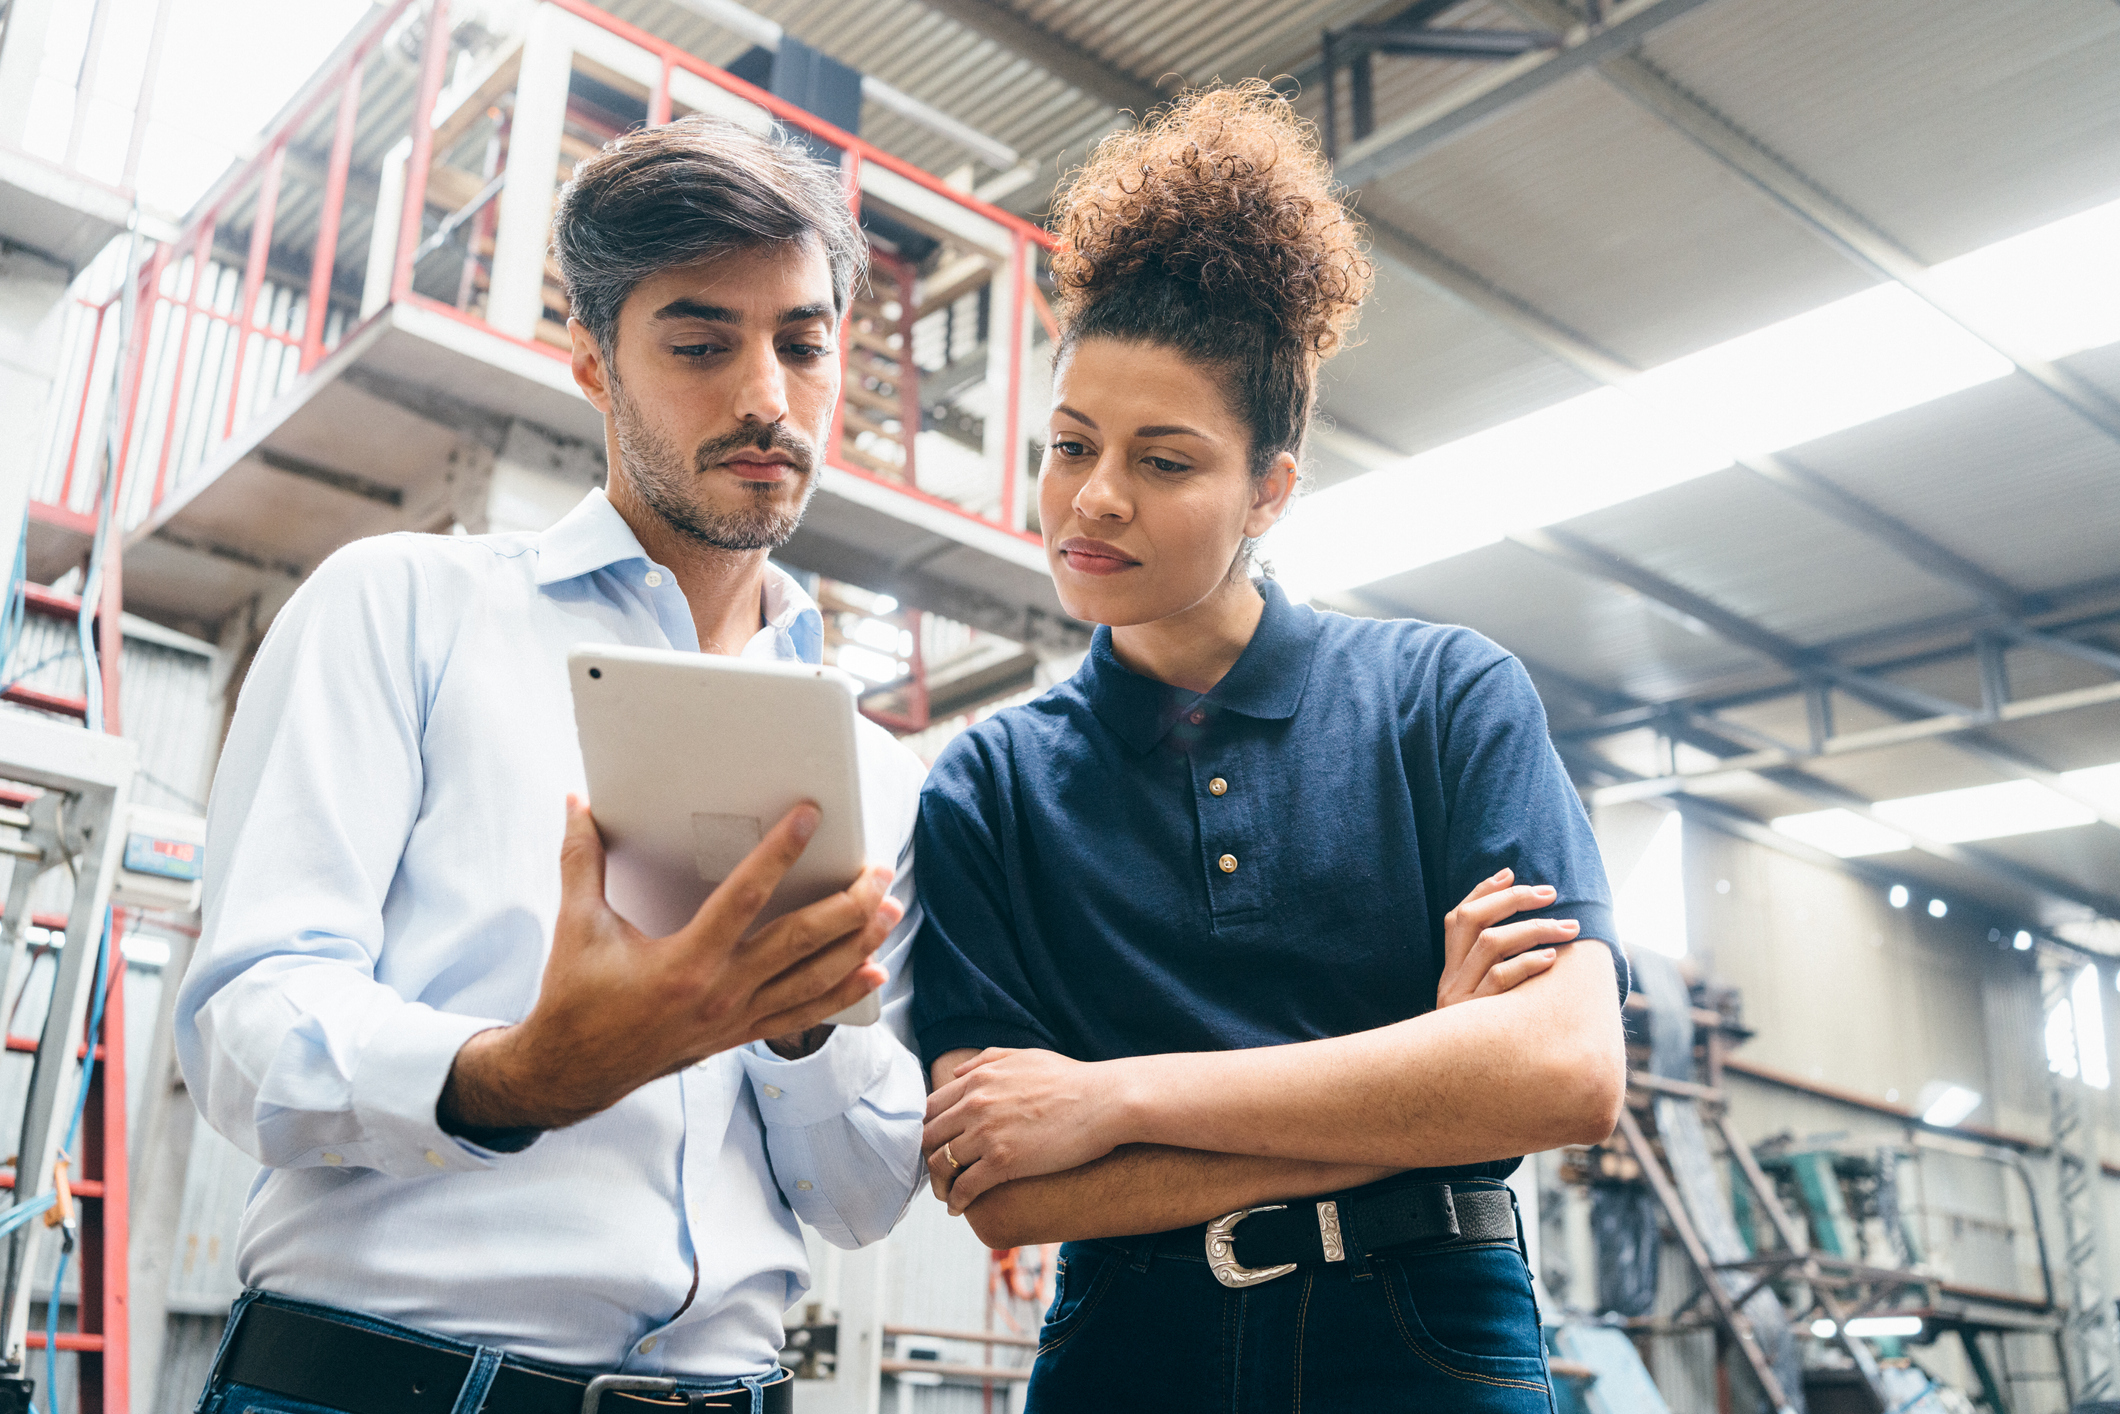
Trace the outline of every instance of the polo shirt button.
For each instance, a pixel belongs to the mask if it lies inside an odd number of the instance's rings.
[[[1238,860],[1234,855],[1225,853],[1220,858],[1218,862],[1220,870],[1226,874],[1235,872],[1238,867]]]
[[[1199,725],[1204,724],[1206,717],[1204,710],[1196,709],[1189,714],[1188,720],[1194,725]]]
[[[1219,797],[1225,794],[1228,789],[1227,780],[1218,776],[1211,780],[1208,787],[1211,795]]]
[[[798,1191],[810,1191],[814,1188],[811,1181],[798,1179],[796,1185]]]
[[[663,581],[663,577],[660,572],[651,570],[645,576],[644,583],[651,589],[660,587]]]
[[[639,1353],[644,1354],[651,1353],[658,1343],[658,1337],[650,1336],[641,1341],[638,1346]]]

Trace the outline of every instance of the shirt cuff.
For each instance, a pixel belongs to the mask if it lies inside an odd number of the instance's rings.
[[[866,1093],[888,1076],[892,1051],[903,1049],[883,1025],[856,1027],[839,1025],[816,1052],[793,1061],[779,1057],[763,1042],[753,1042],[738,1053],[755,1095],[765,1123],[770,1126],[803,1128],[841,1116],[858,1104]]]
[[[458,1051],[472,1035],[508,1024],[498,1020],[441,1012],[420,1003],[407,1004],[366,1041],[352,1079],[353,1106],[364,1140],[346,1160],[397,1177],[425,1177],[439,1172],[484,1170],[494,1165],[488,1154],[441,1129],[435,1109]]]

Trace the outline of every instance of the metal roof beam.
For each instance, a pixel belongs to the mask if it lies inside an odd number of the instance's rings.
[[[996,0],[921,0],[925,7],[947,17],[985,37],[1088,95],[1113,107],[1144,113],[1165,101],[1166,96],[1157,87],[1093,55],[1086,50]]]
[[[1857,212],[1769,150],[1640,56],[1621,56],[1598,71],[1607,82],[1787,210],[1812,231],[1851,260],[1885,279],[1900,283],[2016,366],[2018,371],[2108,437],[2120,442],[2120,403],[2066,368],[2037,356],[1998,331],[1983,326],[1937,290],[1926,266]],[[1553,0],[1513,0],[1521,6],[1542,12],[1557,7]]]
[[[1706,775],[1678,779],[1677,785],[1636,775],[1579,741],[1555,743],[1576,770],[1605,776],[1618,784],[1593,788],[1585,794],[1591,806],[1668,798],[1687,815],[1710,814],[1713,818],[1706,821],[1752,842],[1881,883],[1890,881],[1888,871],[1818,850],[1772,830],[1768,824],[1724,802],[1690,792],[1710,782]],[[2120,898],[2055,877],[1989,851],[1914,835],[1901,824],[1876,817],[1872,802],[1836,784],[1809,775],[1791,764],[1750,770],[1786,788],[1858,814],[1908,838],[1922,852],[2052,901],[2120,922]],[[1712,754],[1731,753],[1734,746],[1717,733],[1731,724],[1702,721],[1688,714],[1663,712],[1664,732]],[[1592,702],[1626,697],[1534,667],[1534,676],[1555,676],[1565,688]],[[1654,704],[1635,703],[1639,710],[1656,711]]]
[[[1832,807],[1850,811],[1908,839],[1914,849],[1999,882],[2034,893],[2050,902],[2084,910],[2120,922],[2120,898],[2058,877],[1987,850],[1923,836],[1876,814],[1873,802],[1833,782],[1810,775],[1792,766],[1756,772],[1774,783]],[[1578,744],[1571,753],[1578,762],[1621,780],[1620,784],[1592,789],[1588,794],[1590,805],[1628,803],[1659,795],[1672,797],[1675,803],[1699,802],[1776,835],[1766,823],[1719,802],[1681,790],[1651,791],[1642,789],[1652,784]],[[1711,754],[1732,751],[1732,744],[1717,734],[1717,725],[1681,715],[1667,727],[1671,735]],[[1820,850],[1819,855],[1844,863]]]
[[[1622,584],[1700,623],[1706,629],[1773,662],[1807,682],[1822,681],[1905,719],[1966,718],[1971,724],[1961,733],[1930,733],[2006,776],[2030,779],[2093,811],[2101,822],[2120,830],[2120,815],[2108,803],[2062,779],[2059,772],[2008,747],[1977,736],[1981,728],[2003,719],[2001,703],[1991,712],[1983,712],[1846,667],[1777,634],[1652,571],[1567,532],[1550,528],[1511,533],[1509,541],[1600,580]]]
[[[2017,370],[2112,439],[2120,440],[2120,403],[2065,368],[2030,353],[1996,331],[1981,326],[1937,291],[1925,265],[1861,214],[1723,116],[1640,55],[1608,49],[1596,59],[1599,77],[1768,197],[1846,257],[1884,279],[1900,283],[2016,366]],[[1574,24],[1579,18],[1563,0],[1506,0],[1511,7],[1533,24]]]
[[[1642,373],[1611,351],[1411,235],[1371,216],[1366,216],[1373,257],[1413,279],[1439,289],[1491,319],[1536,348],[1607,386],[1631,391]],[[1733,453],[1733,461],[1835,520],[1874,539],[1932,575],[1967,591],[1989,608],[2014,615],[2027,611],[2028,599],[2012,585],[1819,474],[1781,455]]]
[[[1345,149],[1335,167],[1339,180],[1354,189],[1383,178],[1438,144],[1478,126],[1569,75],[1635,47],[1654,30],[1710,0],[1633,0],[1615,7],[1611,22],[1595,30],[1570,10],[1559,22],[1543,20],[1562,32],[1561,48],[1525,55],[1386,125]]]

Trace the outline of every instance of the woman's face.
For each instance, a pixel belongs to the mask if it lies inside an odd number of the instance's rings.
[[[1294,457],[1284,454],[1264,479],[1249,474],[1250,430],[1231,410],[1214,374],[1165,346],[1090,338],[1077,345],[1055,374],[1055,400],[1039,486],[1040,515],[1045,544],[1061,603],[1076,619],[1119,627],[1154,622],[1193,608],[1226,584],[1242,540],[1263,534],[1281,513],[1294,486]]]

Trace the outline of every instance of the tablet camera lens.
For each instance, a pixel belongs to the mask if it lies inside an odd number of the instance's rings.
[[[588,671],[589,677],[593,679],[601,679],[601,672],[600,668],[592,667]]]

